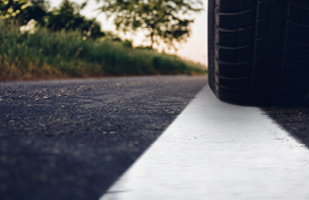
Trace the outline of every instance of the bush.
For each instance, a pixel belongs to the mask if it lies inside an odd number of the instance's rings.
[[[205,73],[201,66],[192,68],[195,64],[184,61],[177,57],[143,49],[131,49],[131,41],[116,42],[109,40],[83,40],[83,36],[78,32],[51,32],[43,28],[36,30],[33,34],[27,33],[22,34],[17,26],[7,25],[0,21],[0,80],[26,79],[47,78],[76,77],[110,76],[129,75],[143,75],[166,74],[182,74]]]

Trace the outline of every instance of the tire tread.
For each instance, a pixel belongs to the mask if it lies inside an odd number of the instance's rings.
[[[297,98],[304,95],[308,92],[309,78],[309,0],[238,0],[238,4],[235,4],[235,0],[214,0],[210,4],[214,10],[213,16],[212,37],[211,45],[215,50],[208,55],[214,57],[210,59],[210,85],[215,94],[222,100],[237,102],[261,102],[270,101],[283,96],[288,98],[292,94]]]

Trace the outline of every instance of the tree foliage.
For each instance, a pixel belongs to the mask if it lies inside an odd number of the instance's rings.
[[[5,19],[11,21],[20,26],[25,25],[31,20],[35,20],[39,26],[46,27],[53,31],[59,31],[63,30],[70,31],[80,31],[86,37],[95,39],[104,36],[104,32],[102,32],[100,23],[99,23],[94,19],[88,19],[80,14],[81,9],[83,9],[87,4],[86,2],[80,5],[77,4],[68,0],[63,0],[59,8],[56,8],[50,11],[49,4],[47,0],[0,0],[0,19]]]
[[[64,0],[61,4],[59,9],[54,9],[54,10],[50,12],[49,17],[46,24],[47,28],[48,28],[54,31],[67,30],[65,31],[74,30],[80,30],[84,36],[90,37],[92,38],[96,38],[104,36],[104,34],[101,30],[101,25],[94,19],[87,19],[79,13],[82,8],[86,6],[86,3],[79,5],[75,3],[68,0]]]
[[[147,36],[151,40],[151,49],[155,43],[162,41],[170,47],[175,49],[175,43],[179,43],[185,41],[190,35],[190,25],[195,21],[190,16],[192,13],[201,11],[202,1],[200,0],[128,0],[97,0],[97,2],[103,2],[103,6],[100,8],[108,17],[115,16],[114,22],[118,30],[125,31],[135,31],[139,29],[147,30]]]
[[[46,16],[49,5],[47,1],[43,0],[4,0],[0,1],[0,18],[14,21],[14,23],[21,25],[26,25],[29,21],[33,19],[37,21],[38,23],[43,24],[44,24],[44,16]]]

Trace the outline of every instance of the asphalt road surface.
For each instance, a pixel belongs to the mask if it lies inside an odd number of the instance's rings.
[[[293,199],[302,200],[308,200],[309,194],[308,186],[309,170],[309,152],[307,147],[299,142],[266,115],[264,111],[257,107],[234,105],[219,101],[213,94],[208,86],[205,86],[195,97],[179,116],[173,122],[160,138],[154,143],[147,150],[118,180],[99,200],[122,200],[126,199],[143,200],[173,199],[182,200],[202,200],[206,199],[217,200],[251,200],[272,199],[289,200]]]
[[[297,105],[290,106],[292,105],[266,106],[262,107],[262,108],[266,113],[286,130],[293,136],[297,139],[300,141],[298,142],[305,144],[309,149],[309,98],[308,98],[303,102],[302,102]]]
[[[167,127],[206,83],[206,77],[170,76],[161,76],[157,77],[137,77],[58,81],[20,82],[0,83],[0,199],[7,200],[59,200],[98,199],[108,188]]]
[[[98,199],[115,181],[168,126],[207,82],[206,77],[170,76],[161,76],[157,77],[137,77],[52,81],[28,82],[0,82],[0,199],[10,200],[25,199],[29,200]],[[266,112],[283,127],[309,147],[309,108],[308,103],[294,106],[282,106],[262,107]]]

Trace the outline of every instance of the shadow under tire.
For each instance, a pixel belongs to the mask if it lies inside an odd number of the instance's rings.
[[[208,56],[209,84],[212,90],[219,99],[234,103],[259,103],[282,102],[291,102],[301,100],[308,94],[309,88],[309,6],[308,1],[288,0],[209,0],[208,15]]]

